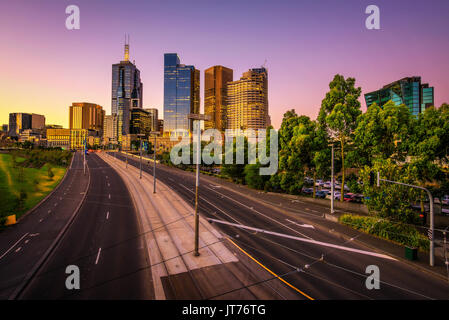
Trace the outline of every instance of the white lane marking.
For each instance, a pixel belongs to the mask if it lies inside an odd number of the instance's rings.
[[[29,240],[30,239],[25,240],[25,244],[26,244],[30,241]]]
[[[57,204],[57,203],[55,203],[54,205],[56,208]]]
[[[311,239],[307,239],[289,235],[252,227],[244,225],[241,225],[225,221],[214,219],[206,219],[208,220],[217,223],[229,225],[234,226],[240,228],[268,234],[300,241],[319,245],[329,247],[346,251],[353,252],[366,255],[397,261],[398,260],[387,255],[353,248],[342,246],[324,242],[318,241]]]
[[[22,248],[23,247],[18,247],[15,251],[16,253],[20,251]]]
[[[220,208],[216,206],[210,202],[206,199],[205,198],[201,198],[201,201],[204,201],[219,211],[220,211],[225,215],[231,219],[235,221],[240,224],[241,224],[241,222],[237,220],[237,219],[230,215]],[[181,184],[180,184],[182,187],[189,191],[193,193],[194,192],[185,186]]]
[[[109,218],[109,212],[108,210],[106,217],[107,221]]]
[[[62,198],[62,197],[60,197],[59,199],[61,202]]]
[[[51,213],[51,210],[48,210],[48,214]]]
[[[248,206],[230,197],[223,194],[221,194],[217,191],[206,186],[204,187],[215,192],[216,193],[221,195],[245,207],[262,216],[294,232],[301,235],[306,238],[311,239],[313,239],[312,238],[288,226],[282,223],[277,220],[270,217],[254,209],[252,209]]]
[[[111,199],[111,195],[109,193],[109,199]]]
[[[110,183],[108,183],[108,187],[110,187]]]
[[[285,220],[291,223],[300,227],[315,229],[316,228],[312,225],[306,224],[300,224],[291,220],[287,219]]]
[[[40,222],[44,221],[43,220],[42,217],[39,221]]]
[[[13,249],[21,240],[29,234],[30,233],[26,233],[18,240],[4,253],[0,256],[0,260],[1,259]]]
[[[101,248],[99,248],[96,259],[95,264],[96,266],[98,263],[101,251]]]

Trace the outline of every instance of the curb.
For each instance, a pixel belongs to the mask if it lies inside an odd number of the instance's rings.
[[[25,278],[16,290],[9,296],[8,300],[17,300],[31,282],[41,268],[48,260],[54,252],[57,247],[70,226],[73,222],[85,200],[89,190],[90,186],[91,179],[90,170],[87,165],[88,171],[88,176],[89,178],[86,190],[82,199],[67,223],[58,234],[57,236],[50,246],[41,257],[31,270],[25,277]]]

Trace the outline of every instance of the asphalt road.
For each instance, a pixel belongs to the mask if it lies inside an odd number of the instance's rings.
[[[235,190],[224,189],[216,180],[213,184],[206,177],[200,184],[200,213],[206,217],[249,226],[310,240],[306,242],[219,224],[216,225],[239,246],[260,261],[263,265],[279,275],[296,288],[299,298],[330,299],[449,299],[449,284],[440,279],[402,262],[375,256],[377,253],[361,244],[345,240],[331,232],[326,232],[317,225],[313,228],[309,225],[310,219],[303,220],[299,214],[293,218],[273,209],[262,201],[251,200],[241,195],[236,185]],[[158,178],[182,196],[188,202],[193,204],[195,177],[193,173],[158,165],[156,174]],[[380,273],[380,289],[367,289],[365,282],[367,278],[366,268],[371,265],[378,266]],[[310,214],[322,215],[325,209],[316,206]],[[145,162],[143,169],[152,175],[152,163]],[[139,162],[133,158],[129,158],[129,164],[139,167]],[[125,156],[118,154],[118,159],[125,160]],[[332,245],[344,246],[346,249],[332,247]],[[298,210],[302,209],[303,204],[298,204]],[[366,251],[361,253],[356,250]]]
[[[35,208],[32,212],[21,219],[17,224],[6,229],[0,233],[0,299],[7,299],[11,297],[22,284],[29,273],[48,249],[56,238],[59,233],[69,220],[76,209],[81,202],[88,185],[88,175],[83,175],[82,157],[80,153],[76,153],[71,166],[68,170],[66,177],[49,197]]]
[[[25,299],[152,299],[153,295],[151,274],[143,241],[139,233],[138,221],[130,195],[123,181],[115,171],[95,154],[91,154],[87,157],[91,181],[87,196],[80,209],[74,221],[56,249],[24,292],[20,298]],[[68,265],[75,265],[79,268],[81,277],[80,290],[68,290],[64,284],[68,276],[65,272]]]

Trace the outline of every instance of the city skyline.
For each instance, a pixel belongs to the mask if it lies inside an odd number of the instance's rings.
[[[145,90],[144,108],[157,108],[163,115],[163,53],[176,52],[186,61],[201,71],[201,111],[204,111],[204,70],[215,65],[228,66],[237,76],[249,69],[266,65],[270,75],[269,97],[270,113],[274,127],[278,129],[284,112],[292,108],[315,119],[325,93],[334,74],[338,73],[356,78],[356,85],[362,87],[362,110],[366,108],[363,95],[404,77],[419,76],[435,88],[435,103],[437,107],[449,100],[445,92],[449,92],[448,68],[445,55],[448,45],[444,32],[449,26],[449,22],[438,16],[433,16],[432,12],[448,10],[449,4],[443,1],[433,1],[431,6],[424,3],[407,4],[407,13],[401,7],[401,1],[394,3],[378,1],[381,12],[381,30],[373,31],[364,29],[366,1],[348,1],[335,10],[325,1],[318,4],[281,2],[281,4],[252,2],[223,4],[214,22],[216,28],[206,28],[211,19],[205,19],[216,7],[199,1],[194,5],[172,2],[168,4],[142,3],[129,4],[129,10],[135,14],[135,19],[120,22],[122,3],[91,2],[78,2],[81,12],[81,29],[69,31],[64,27],[66,3],[48,1],[38,8],[26,1],[1,6],[2,12],[7,12],[1,32],[6,43],[12,43],[11,48],[0,53],[1,61],[20,60],[20,64],[6,64],[4,71],[6,76],[1,88],[0,122],[7,124],[10,112],[40,113],[46,115],[47,123],[68,127],[66,107],[74,101],[85,101],[102,105],[107,114],[111,114],[111,64],[123,59],[123,36],[130,33],[130,60],[135,61],[141,71]],[[185,25],[181,14],[176,12],[174,26],[169,26],[168,15],[172,7],[192,15],[194,23]],[[209,43],[203,41],[213,32],[222,40]],[[185,37],[174,37],[180,25],[185,26],[181,33]],[[418,40],[415,50],[409,50],[409,43]],[[315,16],[319,13],[321,18],[317,22],[306,16]],[[245,21],[245,15],[248,11],[256,13]]]

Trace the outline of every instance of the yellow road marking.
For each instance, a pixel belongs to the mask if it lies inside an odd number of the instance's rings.
[[[244,250],[233,241],[231,239],[227,238],[228,242],[229,241],[245,254],[255,262],[271,274],[290,287],[310,300],[314,300],[314,299],[294,286],[288,282],[272,271]]]

